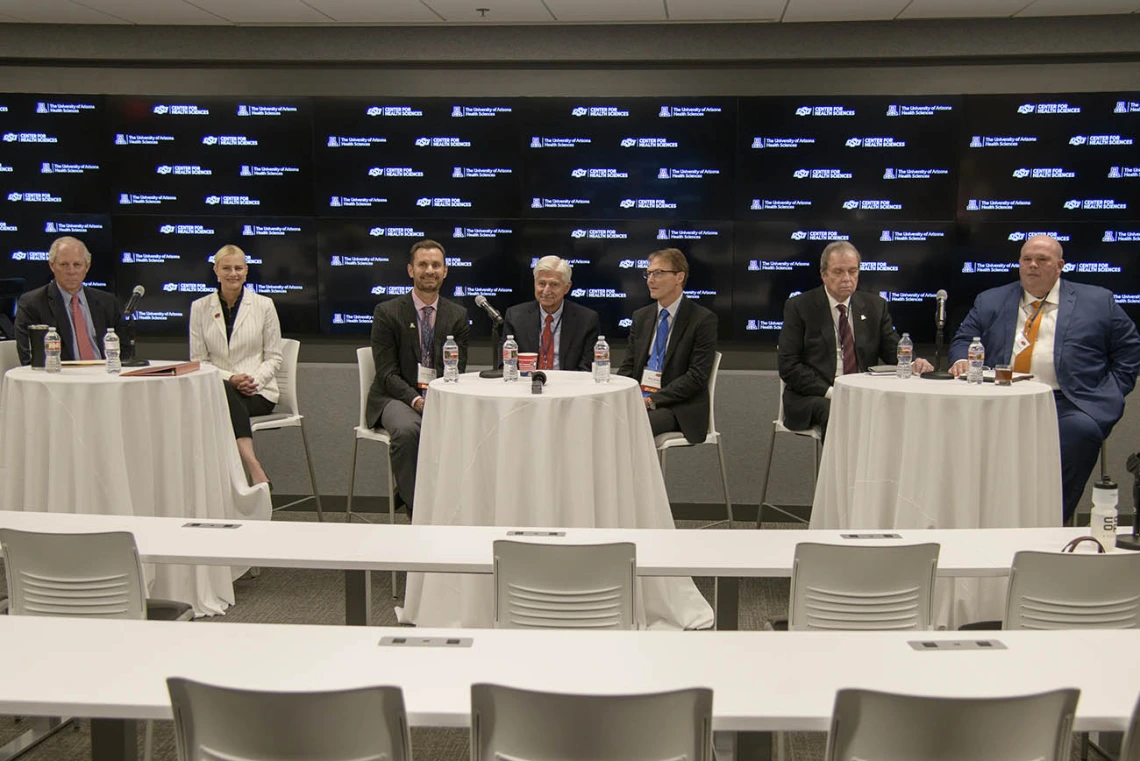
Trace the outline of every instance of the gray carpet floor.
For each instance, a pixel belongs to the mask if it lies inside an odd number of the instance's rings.
[[[335,571],[265,568],[255,578],[248,575],[235,583],[236,603],[225,616],[199,619],[186,625],[223,625],[236,622],[340,625],[344,622],[343,574]],[[740,586],[740,628],[753,630],[765,628],[771,619],[786,616],[789,588],[788,579],[745,579]],[[27,761],[90,761],[89,724],[78,719],[22,756]],[[412,748],[415,761],[462,761],[469,757],[468,732],[464,730],[413,729]],[[825,735],[821,733],[789,733],[785,761],[819,761],[824,757]],[[373,578],[373,625],[397,626],[391,595],[391,573],[374,573]],[[153,761],[176,761],[172,723],[156,722]],[[13,717],[0,717],[0,746],[24,732],[24,724]],[[315,513],[285,512],[274,515],[274,520],[315,520]],[[712,604],[713,579],[697,578],[697,586]],[[698,523],[678,521],[678,528],[697,528]],[[329,514],[330,520],[343,520],[343,514]],[[141,722],[139,739],[140,757],[143,743]],[[5,584],[0,567],[0,589]],[[772,529],[780,524],[765,524]],[[406,519],[397,515],[397,523]]]

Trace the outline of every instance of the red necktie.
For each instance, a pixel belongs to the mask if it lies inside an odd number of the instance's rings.
[[[843,374],[857,374],[859,370],[853,337],[847,317],[847,307],[840,303],[837,307],[839,311],[839,321],[838,330],[843,360]]]
[[[552,315],[546,315],[545,324],[541,337],[540,348],[539,369],[546,370],[554,370],[554,340],[551,326],[553,319]]]
[[[87,324],[80,303],[79,297],[76,293],[71,299],[71,316],[77,343],[78,356],[79,360],[93,360],[98,358],[92,345],[87,328]]]

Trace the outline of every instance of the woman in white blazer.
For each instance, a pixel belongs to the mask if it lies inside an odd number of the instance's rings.
[[[240,454],[254,485],[270,481],[254,453],[250,417],[270,413],[279,399],[279,391],[276,378],[282,360],[280,325],[273,301],[244,287],[248,271],[244,251],[235,245],[225,245],[217,252],[214,259],[214,270],[219,282],[218,291],[192,302],[190,318],[190,359],[212,364],[222,373],[231,419]]]

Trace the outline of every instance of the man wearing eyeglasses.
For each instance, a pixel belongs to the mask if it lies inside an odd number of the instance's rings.
[[[689,265],[683,253],[674,247],[651,252],[645,275],[649,292],[655,303],[635,311],[628,339],[628,349],[618,374],[640,380],[653,436],[679,430],[691,444],[703,442],[707,434],[709,411],[708,383],[716,351],[718,320],[715,313],[683,297],[683,289],[689,279]]]
[[[846,240],[829,243],[822,252],[820,270],[823,285],[788,300],[785,305],[784,320],[778,347],[778,369],[785,386],[783,393],[784,424],[791,430],[805,430],[818,425],[824,433],[828,422],[834,379],[842,375],[861,372],[878,363],[892,364],[896,362],[899,336],[895,329],[885,300],[876,294],[856,291],[862,255]],[[932,370],[930,363],[920,358],[914,358],[915,374]]]

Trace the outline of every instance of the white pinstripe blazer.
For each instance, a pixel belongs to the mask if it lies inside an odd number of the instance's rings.
[[[235,320],[231,339],[227,342],[225,324],[218,292],[195,300],[191,305],[190,322],[190,359],[208,363],[216,367],[226,379],[235,374],[248,374],[254,378],[259,388],[259,394],[275,404],[280,399],[276,377],[282,361],[280,325],[274,304],[271,299],[246,288]]]

